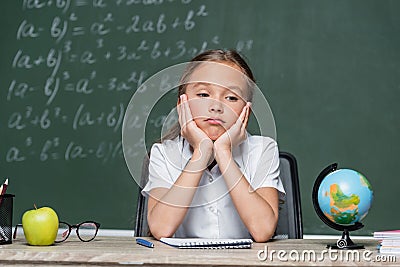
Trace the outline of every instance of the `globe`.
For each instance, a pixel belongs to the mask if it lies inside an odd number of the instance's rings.
[[[337,244],[327,247],[350,249],[362,248],[364,247],[353,243],[349,236],[349,231],[357,230],[363,227],[362,221],[367,215],[372,205],[373,199],[373,191],[371,185],[364,175],[357,171],[350,169],[337,169],[337,162],[322,170],[314,184],[312,198],[315,210],[322,221],[330,227],[337,230],[343,231],[342,238],[338,240]]]
[[[339,169],[327,175],[322,181],[318,189],[318,202],[322,211],[327,218],[333,222],[342,225],[352,225],[360,221],[365,218],[372,204],[373,196],[372,187],[366,178],[360,173],[354,170],[348,169]]]

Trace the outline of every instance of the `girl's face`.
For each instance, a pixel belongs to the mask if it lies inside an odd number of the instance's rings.
[[[247,93],[247,88],[246,77],[238,66],[233,64],[221,63],[217,63],[213,62],[213,64],[205,64],[200,66],[191,74],[189,83],[186,88],[186,93],[193,118],[199,128],[203,130],[208,135],[211,140],[216,140],[232,126],[236,122],[246,103]]]

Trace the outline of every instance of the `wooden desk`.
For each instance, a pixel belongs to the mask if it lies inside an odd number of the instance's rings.
[[[320,261],[322,251],[326,249],[326,244],[334,242],[334,240],[313,240],[309,239],[297,240],[279,240],[267,243],[254,243],[252,249],[209,250],[191,249],[177,249],[163,244],[154,240],[155,248],[151,249],[136,244],[133,237],[106,237],[98,236],[94,241],[87,243],[74,239],[69,239],[63,243],[56,245],[44,247],[28,246],[22,237],[12,243],[14,244],[0,246],[0,265],[48,265],[52,266],[59,265],[94,265],[109,266],[113,265],[170,266],[185,265],[200,266],[224,266],[239,265],[258,266],[276,265],[280,266],[291,265],[316,265],[321,266],[325,265],[346,266],[352,265],[375,266],[379,265],[388,266],[398,266],[400,262],[400,256],[394,258],[395,262],[375,262],[373,261],[384,254],[377,254],[376,248],[377,240],[357,240],[366,246],[366,250],[360,250],[360,261],[351,255],[346,258],[343,253],[341,261],[340,251],[336,255],[338,260],[330,259],[328,253],[324,254],[324,259]],[[283,252],[280,258],[284,258],[288,261],[279,260],[276,252],[273,259],[260,260],[258,255],[265,258],[265,254],[258,252],[265,249],[266,245],[269,253],[276,251],[286,251],[286,257]],[[316,261],[304,260],[299,257],[305,250],[314,250],[316,257]],[[371,261],[365,260],[362,255],[367,249],[372,252],[367,255]],[[298,260],[294,259],[297,252],[299,256]]]

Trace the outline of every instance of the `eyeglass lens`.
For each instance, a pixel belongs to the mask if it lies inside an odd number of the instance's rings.
[[[76,233],[78,233],[78,238],[82,241],[87,242],[93,240],[96,236],[98,228],[97,225],[93,222],[85,222],[77,225],[71,226],[63,222],[60,222],[57,237],[55,242],[62,242],[66,240],[69,236],[77,236]],[[73,230],[73,228],[76,228],[76,231]]]
[[[62,242],[67,239],[70,233],[70,229],[69,225],[68,225],[64,223],[60,222],[59,225],[57,236],[55,242]]]
[[[95,223],[91,222],[87,222],[80,224],[78,227],[78,232],[79,238],[83,241],[90,241],[95,238],[95,237],[97,233],[97,227]]]

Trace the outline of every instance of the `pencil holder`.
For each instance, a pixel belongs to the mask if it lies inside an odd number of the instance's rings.
[[[12,242],[12,228],[13,206],[13,201],[14,195],[10,194],[3,194],[5,195],[0,195],[0,244],[11,244]]]

